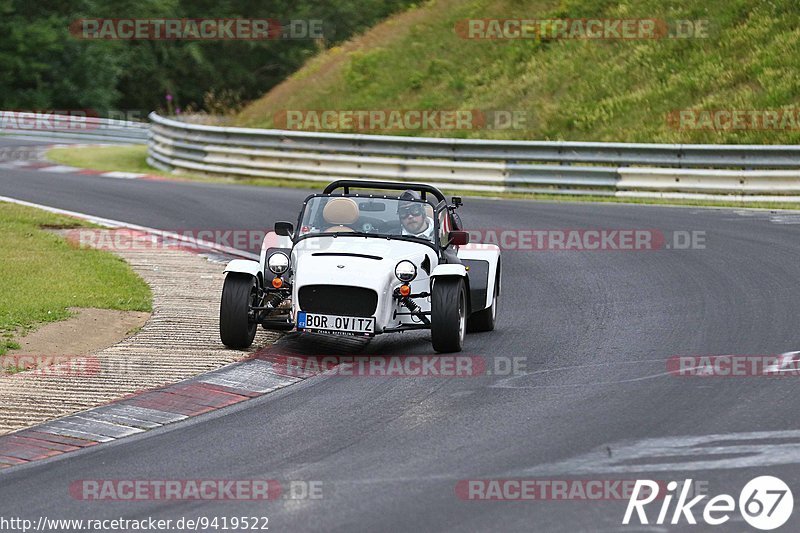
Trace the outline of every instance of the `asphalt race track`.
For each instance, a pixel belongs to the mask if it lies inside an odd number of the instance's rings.
[[[712,496],[725,493],[737,498],[746,481],[761,475],[777,475],[800,495],[800,436],[798,381],[790,377],[697,378],[670,375],[665,364],[669,356],[711,354],[778,354],[800,349],[800,214],[654,206],[551,203],[467,198],[460,212],[466,228],[543,229],[656,229],[668,237],[677,232],[704,232],[704,248],[637,251],[503,251],[503,293],[496,332],[467,336],[465,354],[485,357],[491,370],[499,359],[520,358],[528,372],[518,375],[484,375],[462,378],[411,378],[318,376],[259,399],[130,438],[0,473],[1,514],[32,518],[149,518],[268,516],[271,531],[631,531],[692,530],[753,531],[736,511],[725,526],[661,526],[621,525],[627,501],[472,501],[459,498],[455,489],[460,480],[517,478],[547,480],[700,480]],[[193,183],[126,180],[2,168],[0,172],[0,195],[162,229],[267,229],[276,220],[296,220],[300,202],[310,191]],[[70,482],[83,479],[258,479],[321,481],[323,499],[259,501],[80,501],[69,495]],[[369,355],[432,354],[427,332],[380,336],[362,348]],[[782,530],[800,530],[800,512]],[[654,521],[661,504],[652,504],[647,515]],[[699,522],[705,500],[693,512]]]

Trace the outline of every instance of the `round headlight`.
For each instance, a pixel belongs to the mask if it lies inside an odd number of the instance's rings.
[[[412,262],[407,260],[403,260],[398,263],[395,268],[395,274],[398,280],[402,282],[407,283],[411,281],[416,278],[417,272],[417,268]]]
[[[276,252],[269,257],[268,263],[268,267],[270,271],[277,275],[281,275],[288,270],[290,261],[287,255],[281,252]]]

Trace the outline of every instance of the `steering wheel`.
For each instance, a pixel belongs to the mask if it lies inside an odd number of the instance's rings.
[[[380,221],[373,226],[376,233],[387,234],[395,235],[395,234],[399,235],[401,231],[401,226],[399,221]]]

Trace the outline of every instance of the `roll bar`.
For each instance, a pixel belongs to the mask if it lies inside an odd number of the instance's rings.
[[[437,203],[442,201],[446,201],[444,194],[438,189],[432,185],[420,183],[391,182],[364,180],[338,180],[328,184],[322,193],[329,194],[338,189],[343,189],[344,194],[350,194],[350,188],[386,190],[396,190],[400,191],[409,190],[419,191],[423,200],[426,200],[426,193],[430,193],[437,199]]]

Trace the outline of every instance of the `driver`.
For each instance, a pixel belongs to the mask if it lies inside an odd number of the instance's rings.
[[[418,192],[411,190],[406,190],[401,194],[398,209],[398,214],[402,227],[402,235],[407,235],[422,238],[433,241],[434,224],[433,220],[425,215],[424,205],[420,202],[421,198]]]

